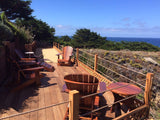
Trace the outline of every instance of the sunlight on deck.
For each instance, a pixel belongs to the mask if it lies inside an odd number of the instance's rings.
[[[42,49],[42,51],[43,57],[45,62],[49,63],[54,62],[52,63],[57,63],[58,56],[57,58],[56,54],[58,54],[58,51],[53,48],[45,48],[47,49]],[[60,57],[61,59],[61,56]]]

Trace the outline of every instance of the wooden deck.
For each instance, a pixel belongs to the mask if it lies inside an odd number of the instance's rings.
[[[53,62],[49,63],[55,67],[55,71],[53,72],[42,72],[45,76],[45,77],[41,79],[41,84],[38,88],[33,85],[15,93],[9,93],[6,88],[0,90],[1,97],[0,102],[0,118],[28,111],[36,109],[63,102],[68,101],[68,93],[62,92],[62,87],[64,84],[64,76],[68,74],[81,73],[87,73],[85,70],[79,67],[71,66],[57,66],[57,63],[53,61]],[[4,119],[5,120],[63,120],[67,107],[68,103],[67,103],[59,105],[37,111],[28,113],[21,115]],[[112,117],[103,117],[103,118],[100,119],[112,119]],[[109,115],[110,116],[114,116],[114,112],[112,115]],[[107,116],[109,116],[107,114],[109,113],[106,113]]]
[[[62,87],[64,84],[64,75],[76,73],[86,73],[85,71],[78,67],[74,68],[75,67],[57,66],[54,62],[53,65],[54,66],[56,70],[53,72],[42,72],[45,76],[45,77],[41,79],[41,86],[37,87],[31,86],[24,89],[18,92],[14,93],[8,93],[8,95],[5,91],[5,95],[1,90],[1,94],[0,105],[1,113],[0,117],[2,117],[27,111],[47,106],[54,104],[61,103],[67,101],[68,101],[68,93],[62,92]],[[29,113],[19,116],[13,117],[5,120],[20,120],[24,119],[33,120],[62,120],[65,114],[65,112],[67,108],[68,102],[64,104],[60,105],[34,112]]]

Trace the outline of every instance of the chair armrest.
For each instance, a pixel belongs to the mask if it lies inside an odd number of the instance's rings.
[[[63,54],[64,53],[60,53],[56,54],[56,57],[57,55],[59,60],[59,56]]]
[[[37,65],[36,61],[20,61],[18,62],[20,66],[24,67],[31,66],[29,67],[37,66]]]
[[[34,68],[30,68],[19,70],[22,71],[36,71],[44,69],[43,67],[32,67]]]
[[[34,61],[18,61],[18,63],[23,64],[32,64],[30,63],[35,64],[38,62]]]
[[[64,53],[59,53],[55,55],[58,56]]]
[[[37,59],[35,58],[21,58],[21,61],[35,61]]]

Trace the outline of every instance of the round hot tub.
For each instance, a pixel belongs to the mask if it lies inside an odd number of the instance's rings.
[[[97,78],[91,75],[85,74],[70,74],[65,76],[64,75],[64,80],[66,84],[68,90],[77,90],[79,91],[81,95],[85,95],[93,93],[96,93],[97,92],[98,82],[99,82]]]

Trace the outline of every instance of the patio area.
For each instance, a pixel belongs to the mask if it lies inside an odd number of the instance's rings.
[[[65,84],[64,80],[64,76],[70,74],[90,74],[90,72],[82,67],[84,65],[80,65],[76,66],[77,65],[69,66],[57,66],[57,58],[59,58],[55,55],[59,53],[56,48],[49,48],[45,49],[40,49],[39,51],[43,56],[43,60],[49,64],[53,66],[54,66],[55,70],[54,72],[48,72],[44,71],[40,72],[42,73],[44,77],[39,81],[41,81],[41,85],[36,87],[35,85],[31,85],[17,92],[9,92],[9,86],[5,87],[1,87],[0,92],[1,96],[0,103],[0,120],[5,117],[7,118],[3,119],[4,120],[58,120],[63,120],[66,112],[69,101],[69,94],[65,92],[64,93],[63,85]],[[106,93],[100,96],[99,107],[110,105],[97,112],[101,113],[98,115],[100,120],[109,120],[114,119],[116,115],[114,109],[111,113],[111,104],[115,103],[114,102],[114,98],[113,95],[111,91],[108,91],[112,94],[106,94]],[[144,107],[140,109],[142,109],[146,110],[146,106],[142,106]],[[100,81],[102,82],[104,78],[103,76]],[[121,110],[122,115],[125,113]],[[137,104],[138,106],[137,107],[141,105],[142,104]],[[96,72],[92,72],[93,75]],[[98,89],[99,91],[99,86]]]
[[[23,112],[30,111],[36,109],[41,108],[55,104],[60,103],[64,103],[62,102],[68,101],[68,93],[62,91],[62,88],[64,84],[64,76],[68,74],[75,74],[73,73],[80,74],[87,73],[83,68],[75,66],[57,66],[57,58],[56,54],[58,53],[55,49],[51,48],[47,49],[43,49],[42,51],[44,59],[47,62],[55,67],[55,71],[53,72],[41,72],[46,76],[41,79],[41,84],[38,88],[33,85],[26,88],[17,92],[13,93],[8,92],[7,89],[1,89],[0,109],[1,115],[0,113],[0,118],[9,116],[14,114],[18,114]],[[11,117],[3,120],[54,120],[62,120],[65,114],[67,107],[68,103],[67,103],[51,107],[36,111],[17,116]]]

